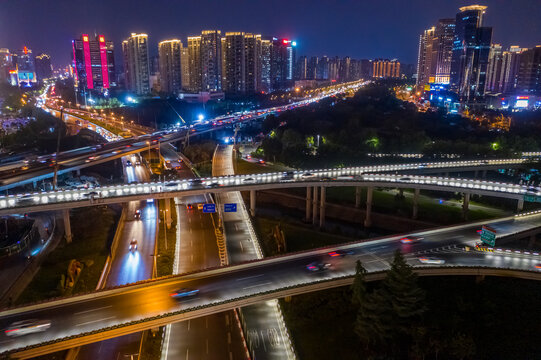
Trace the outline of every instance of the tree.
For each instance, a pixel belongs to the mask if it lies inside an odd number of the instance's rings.
[[[367,272],[363,266],[360,260],[356,260],[356,271],[354,281],[351,287],[352,293],[352,300],[353,304],[358,305],[362,303],[365,298],[367,292],[365,284],[365,276]]]

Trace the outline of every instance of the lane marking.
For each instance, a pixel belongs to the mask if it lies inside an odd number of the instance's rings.
[[[257,287],[264,286],[272,284],[272,282],[265,282],[267,283],[263,283],[259,284],[246,287],[243,288],[243,290],[244,290]]]
[[[240,281],[248,279],[251,279],[259,277],[265,276],[265,274],[258,274],[260,275],[255,275],[241,278],[237,279],[236,280],[236,281]]]
[[[77,326],[83,326],[89,324],[94,323],[111,319],[116,318],[116,316],[113,316],[109,317],[101,319],[90,321],[74,325]]]
[[[91,312],[100,310],[108,308],[110,308],[113,306],[111,305],[107,306],[106,306],[92,309],[78,312],[74,313],[75,315],[88,313]]]

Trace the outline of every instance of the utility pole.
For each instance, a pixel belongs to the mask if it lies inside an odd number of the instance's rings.
[[[60,123],[57,128],[57,132],[58,132],[56,149],[55,162],[54,170],[53,185],[53,190],[56,190],[57,186],[57,182],[58,162],[58,157],[60,142],[61,133],[60,132]],[[63,106],[60,110],[60,118],[63,123]]]

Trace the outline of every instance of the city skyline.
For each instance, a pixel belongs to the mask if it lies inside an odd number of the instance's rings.
[[[264,35],[297,39],[299,46],[298,52],[307,55],[351,56],[357,58],[398,58],[403,63],[415,63],[417,56],[416,46],[419,34],[437,19],[452,16],[460,6],[477,3],[488,6],[486,20],[494,29],[493,42],[500,43],[505,47],[512,45],[531,47],[539,44],[535,36],[541,29],[541,25],[535,21],[541,5],[525,0],[521,0],[511,3],[498,0],[478,1],[448,1],[435,7],[425,0],[412,1],[404,4],[398,1],[384,4],[359,4],[349,1],[331,5],[324,2],[311,3],[309,7],[299,1],[294,3],[279,1],[269,5],[243,3],[239,1],[226,4],[210,2],[200,2],[196,4],[167,4],[168,11],[163,11],[165,3],[158,0],[151,9],[140,1],[127,8],[125,1],[112,4],[96,2],[75,7],[63,0],[57,2],[53,10],[49,5],[29,1],[7,2],[0,5],[0,45],[14,50],[26,45],[37,53],[50,53],[54,66],[64,65],[70,60],[69,43],[77,34],[98,32],[118,44],[132,32],[146,32],[149,36],[149,50],[151,56],[157,54],[157,46],[160,41],[172,38],[184,39],[207,29],[260,33]],[[360,34],[359,41],[351,41],[352,31]],[[248,16],[259,11],[267,16]],[[385,22],[384,31],[378,31],[378,26]],[[17,21],[24,14],[26,22]],[[202,9],[209,11],[202,17]],[[29,22],[34,23],[32,27],[26,26]],[[388,12],[389,7],[396,11]],[[118,13],[126,14],[119,18]],[[47,12],[47,17],[40,16]]]

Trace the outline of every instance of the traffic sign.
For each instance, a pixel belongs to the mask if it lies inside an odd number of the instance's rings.
[[[487,226],[483,225],[481,233],[481,240],[486,244],[490,246],[495,246],[496,234],[496,230],[493,229]]]
[[[237,212],[237,204],[235,203],[228,203],[224,204],[224,212]]]
[[[215,213],[216,211],[216,205],[214,204],[204,204],[203,207],[203,213]]]
[[[529,202],[541,202],[541,196],[533,195],[529,194],[525,194],[524,197],[524,201]]]

